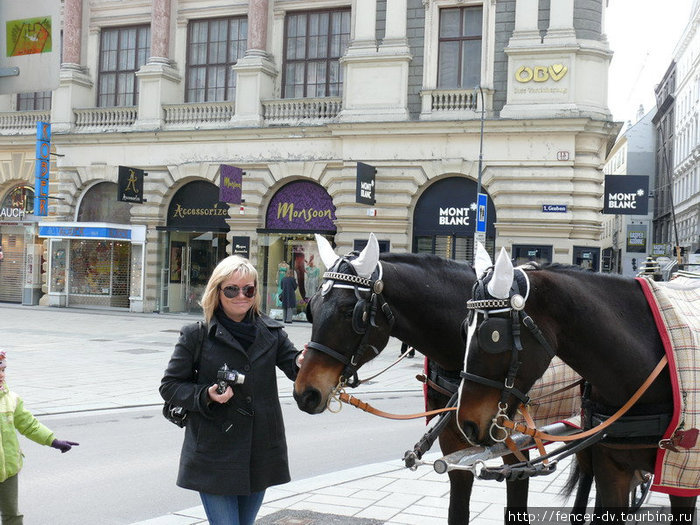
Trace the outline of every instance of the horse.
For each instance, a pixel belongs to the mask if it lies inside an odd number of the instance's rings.
[[[530,264],[515,269],[503,248],[494,266],[483,248],[478,247],[483,256],[475,266],[479,278],[469,302],[469,332],[456,419],[460,430],[469,443],[487,446],[506,439],[512,430],[525,431],[511,422],[518,408],[527,403],[527,392],[547,368],[555,354],[587,381],[583,419],[585,429],[612,417],[620,407],[627,408],[633,394],[639,401],[618,422],[608,427],[605,434],[590,430],[591,439],[603,438],[578,455],[579,468],[589,476],[594,476],[599,510],[623,511],[629,508],[629,493],[636,471],[653,472],[660,442],[673,411],[673,397],[670,374],[658,372],[664,364],[665,348],[641,284],[634,279],[584,271],[577,267],[554,264],[542,265]],[[687,490],[659,490],[669,493],[672,511],[676,519],[694,517],[698,486]],[[645,380],[650,386],[644,391],[638,388]]]
[[[361,253],[339,258],[324,237],[316,236],[322,261],[330,271],[324,274],[323,285],[310,299],[307,309],[312,325],[311,339],[294,386],[294,397],[300,409],[311,414],[323,413],[340,381],[352,381],[360,367],[377,355],[387,344],[392,336],[412,346],[446,371],[455,371],[457,382],[464,358],[465,346],[461,328],[464,320],[466,302],[470,297],[476,274],[470,264],[426,254],[407,254],[379,253],[376,237],[370,233],[369,243]],[[450,490],[448,524],[453,525],[469,523],[469,500],[474,479],[472,472],[461,470],[449,471]],[[442,453],[447,454],[466,448],[467,444],[455,424],[450,424],[438,435]],[[507,507],[524,509],[527,502],[528,480],[507,482]],[[431,410],[444,407],[450,396],[434,392],[427,400],[427,408]]]

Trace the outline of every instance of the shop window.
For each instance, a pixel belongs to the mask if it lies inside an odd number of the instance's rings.
[[[47,110],[51,110],[51,91],[41,91],[37,92],[22,93],[17,95],[17,110],[20,111]]]
[[[103,28],[101,33],[99,69],[98,76],[98,107],[135,106],[138,102],[138,87],[135,74],[141,66],[146,63],[150,50],[150,25],[116,28]]]
[[[70,295],[128,296],[127,284],[129,275],[130,259],[130,244],[122,242],[103,241],[73,240],[70,244]]]
[[[186,102],[235,101],[236,76],[231,67],[237,63],[238,59],[244,56],[247,46],[247,35],[248,25],[246,17],[232,17],[223,19],[190,21],[188,28],[186,87]]]
[[[77,222],[104,222],[120,224],[129,224],[131,219],[130,212],[132,204],[115,200],[118,193],[117,183],[103,182],[93,186],[86,192],[81,201],[77,217]]]
[[[475,86],[480,85],[482,44],[482,6],[471,6],[470,7],[448,8],[440,10],[439,37],[438,79],[437,84],[438,88],[454,88],[471,89]]]
[[[283,71],[283,98],[298,98],[331,97],[341,96],[342,90],[342,69],[339,60],[344,54],[350,38],[350,9],[332,10],[295,13],[288,13],[285,20],[285,45]]]

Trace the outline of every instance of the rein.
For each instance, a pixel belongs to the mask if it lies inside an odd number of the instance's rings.
[[[397,420],[405,420],[416,419],[435,415],[447,412],[456,411],[458,407],[450,406],[440,409],[413,414],[401,415],[388,413],[375,408],[353,396],[343,391],[338,396],[339,401],[349,404],[359,409],[374,415],[388,419]]]

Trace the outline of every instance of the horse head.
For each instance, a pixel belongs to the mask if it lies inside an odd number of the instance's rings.
[[[325,238],[316,235],[320,257],[328,270],[324,273],[322,286],[308,302],[307,314],[312,324],[312,332],[303,363],[294,384],[294,397],[300,409],[313,414],[324,411],[330,397],[337,388],[347,385],[354,387],[357,383],[357,371],[362,365],[376,356],[387,344],[393,322],[393,315],[382,295],[383,285],[383,270],[379,258],[379,246],[374,234],[370,234],[367,245],[360,253],[352,252],[342,257],[338,256]]]
[[[457,418],[458,427],[466,439],[474,444],[491,444],[505,439],[505,430],[500,426],[501,418],[512,418],[520,404],[528,402],[527,393],[534,383],[545,371],[553,355],[546,341],[542,351],[524,352],[523,348],[537,347],[540,342],[521,326],[530,322],[524,309],[530,293],[530,282],[525,267],[514,268],[506,252],[503,248],[495,264],[491,265],[490,258],[484,250],[478,250],[476,263],[478,279],[474,286],[471,299],[467,304],[469,311],[466,355],[460,390]]]

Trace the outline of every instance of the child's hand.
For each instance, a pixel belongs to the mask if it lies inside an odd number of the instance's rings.
[[[63,453],[70,451],[73,446],[78,446],[80,443],[70,441],[66,441],[54,439],[50,446],[59,450]]]

